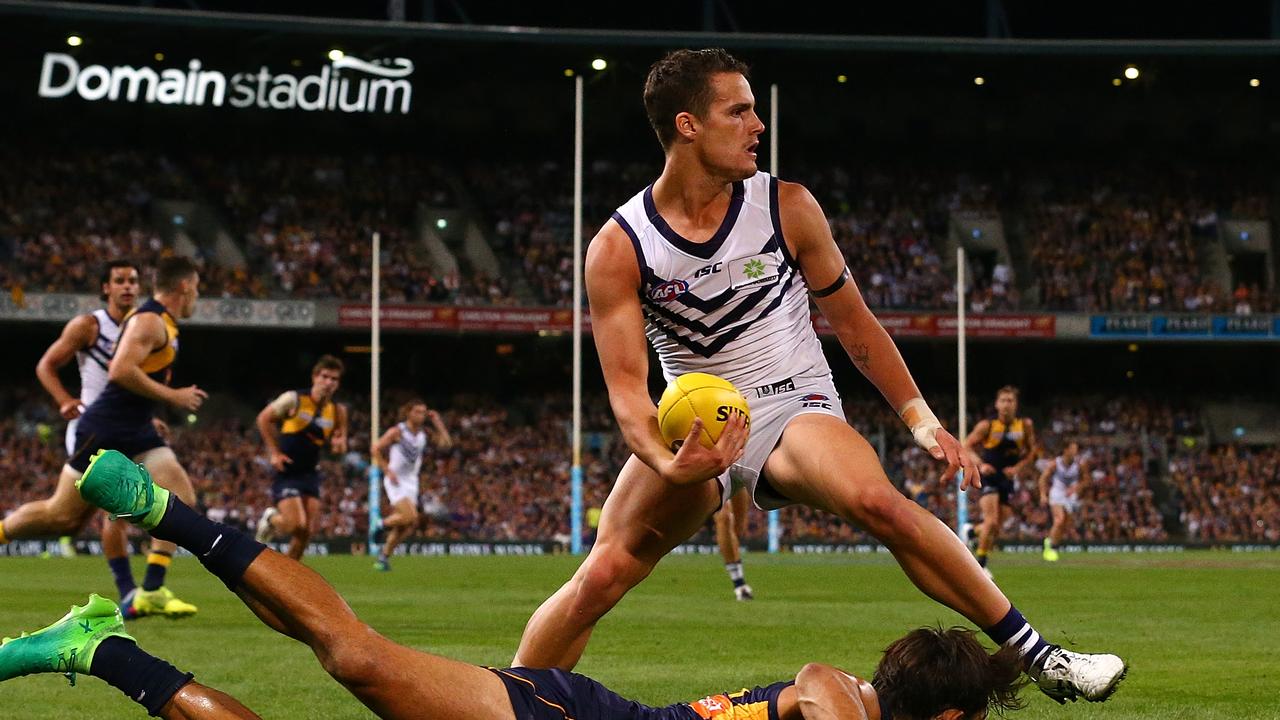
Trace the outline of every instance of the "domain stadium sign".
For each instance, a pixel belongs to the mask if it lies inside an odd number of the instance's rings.
[[[314,75],[300,75],[274,71],[263,64],[256,72],[227,73],[206,68],[200,59],[191,59],[185,68],[95,64],[83,65],[70,54],[49,52],[44,55],[37,92],[40,98],[60,99],[75,95],[88,102],[107,101],[167,105],[225,107],[320,112],[407,114],[411,106],[413,62],[407,58],[366,61],[349,55],[332,61]]]

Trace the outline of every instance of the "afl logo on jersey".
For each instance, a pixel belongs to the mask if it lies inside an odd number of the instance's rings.
[[[831,409],[830,399],[827,395],[819,393],[810,393],[799,398],[802,407],[807,408],[814,408]]]
[[[649,293],[649,298],[655,302],[666,302],[676,298],[688,291],[689,286],[687,282],[683,280],[669,280],[651,289]]]

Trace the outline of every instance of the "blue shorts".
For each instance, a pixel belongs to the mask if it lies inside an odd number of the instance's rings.
[[[300,497],[305,496],[319,498],[321,481],[318,472],[288,474],[290,475],[277,474],[272,484],[272,493],[273,503],[277,504],[283,500],[292,497]]]
[[[779,694],[794,681],[787,681],[734,693],[710,696],[699,701],[659,707],[651,707],[622,697],[591,678],[557,669],[505,668],[488,668],[504,682],[517,720],[699,720],[716,716],[732,707],[739,711],[748,710],[737,717],[767,717],[773,720],[778,718],[777,702]],[[757,714],[750,714],[749,709],[741,706],[756,706]]]
[[[67,464],[78,472],[86,471],[92,457],[98,450],[109,449],[117,450],[129,458],[135,458],[145,452],[168,445],[149,421],[142,425],[131,423],[126,425],[110,422],[91,413],[87,413],[80,418],[75,430],[75,438],[72,451],[68,458]]]

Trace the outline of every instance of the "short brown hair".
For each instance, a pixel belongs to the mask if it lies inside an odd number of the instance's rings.
[[[157,292],[171,292],[176,290],[179,282],[195,275],[199,272],[199,268],[190,257],[176,255],[161,259],[157,265],[155,276],[155,288]]]
[[[1006,385],[998,389],[996,395],[997,399],[1001,394],[1011,394],[1015,399],[1019,399],[1020,393],[1019,388],[1013,385]]]
[[[320,357],[314,365],[311,373],[313,377],[323,370],[331,370],[335,371],[341,376],[345,370],[345,366],[340,358],[327,354]]]
[[[410,412],[413,408],[419,405],[426,406],[426,402],[420,398],[413,398],[401,405],[398,412],[400,420],[403,421],[407,419]]]
[[[959,626],[947,629],[926,627],[915,630],[887,647],[872,680],[883,715],[899,720],[926,720],[948,709],[959,709],[967,718],[983,710],[993,709],[998,713],[1024,707],[1018,693],[1027,681],[1022,678],[1022,663],[1016,648],[1005,647],[990,655],[976,638],[974,631]]]
[[[710,81],[711,76],[718,73],[737,73],[749,78],[749,67],[720,47],[697,50],[680,49],[670,52],[651,66],[645,82],[643,97],[648,118],[664,150],[669,149],[675,138],[674,116],[682,112],[688,112],[700,117],[704,116],[712,100]]]

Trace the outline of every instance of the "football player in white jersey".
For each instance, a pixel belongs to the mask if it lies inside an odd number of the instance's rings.
[[[429,408],[421,399],[412,399],[400,408],[401,421],[386,431],[375,444],[373,455],[374,461],[382,470],[386,497],[393,510],[381,523],[386,535],[375,566],[380,571],[390,571],[389,558],[399,543],[412,533],[418,522],[419,481],[423,457],[427,449],[428,435],[426,424],[428,420],[432,423],[431,434],[437,448],[444,450],[452,448],[452,439],[438,412]]]
[[[692,535],[738,483],[746,486],[762,509],[797,503],[828,511],[865,529],[887,546],[913,583],[931,597],[966,616],[999,644],[1017,648],[1040,689],[1059,701],[1108,698],[1124,675],[1125,663],[1116,656],[1073,653],[1045,641],[983,572],[962,542],[941,521],[901,494],[888,480],[872,447],[845,420],[807,310],[810,292],[854,364],[877,387],[925,450],[947,466],[940,479],[947,482],[963,465],[965,486],[979,486],[978,467],[929,409],[890,337],[866,306],[817,202],[802,185],[780,182],[757,170],[757,151],[764,126],[756,112],[746,66],[721,49],[672,51],[651,67],[644,89],[645,108],[667,158],[660,178],[617,211],[591,242],[586,259],[586,282],[597,349],[615,417],[632,451],[603,509],[597,542],[574,576],[536,611],[525,629],[514,663],[527,666],[573,668],[584,650],[595,624],[672,549]],[[705,448],[697,441],[702,425],[696,421],[687,440],[674,455],[660,436],[648,384],[647,334],[668,377],[695,369],[720,375],[742,390],[751,408],[750,439],[743,421],[730,422],[715,447]]]
[[[1063,452],[1046,466],[1039,480],[1041,503],[1049,506],[1052,514],[1052,525],[1049,536],[1044,539],[1043,557],[1046,561],[1055,562],[1059,560],[1059,548],[1066,530],[1079,508],[1080,492],[1086,484],[1089,470],[1086,460],[1080,456],[1078,442],[1070,441],[1063,447]]]
[[[133,308],[140,289],[139,274],[134,262],[124,259],[108,261],[103,267],[100,288],[105,307],[72,318],[64,327],[62,333],[47,349],[35,367],[37,378],[58,406],[60,415],[68,421],[65,438],[68,455],[74,452],[76,426],[80,415],[96,398],[107,384],[107,368],[119,337],[122,320]],[[126,522],[106,519],[102,529],[103,548],[108,560],[128,555]],[[59,370],[73,359],[77,360],[80,382],[79,397],[72,396],[60,379]],[[122,597],[132,588],[122,588]]]

